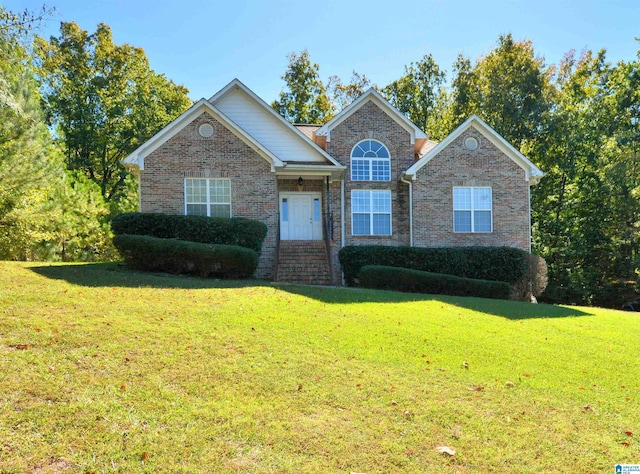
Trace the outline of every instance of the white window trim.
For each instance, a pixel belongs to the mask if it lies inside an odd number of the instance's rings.
[[[493,190],[491,186],[454,186],[452,190],[453,220],[453,232],[459,234],[471,234],[469,233],[486,234],[493,233]],[[489,189],[491,194],[491,209],[475,209],[473,199],[473,191],[471,191],[471,209],[456,209],[454,199],[455,189]],[[471,211],[471,231],[455,231],[455,211]],[[475,211],[486,211],[490,212],[490,230],[486,231],[475,231]]]
[[[377,237],[388,237],[393,235],[393,223],[392,214],[393,204],[390,190],[362,189],[356,189],[351,191],[351,235],[354,237],[368,237],[372,236]],[[371,211],[368,213],[371,217],[369,222],[370,232],[369,234],[354,234],[354,217],[353,204],[353,194],[356,192],[368,192],[370,201]],[[390,211],[382,213],[378,212],[374,213],[372,203],[372,192],[384,192],[389,194]],[[373,214],[389,214],[389,224],[390,234],[377,234],[373,233]],[[365,214],[367,213],[359,212],[357,214]]]
[[[350,177],[351,181],[364,182],[391,182],[391,155],[389,151],[388,147],[378,140],[372,139],[366,139],[362,140],[355,144],[351,151],[350,156]],[[366,141],[372,141],[378,143],[384,147],[387,152],[389,156],[388,158],[370,157],[354,157],[353,154],[356,147]],[[354,174],[353,162],[354,158],[356,160],[364,160],[368,161],[369,169],[369,179],[354,179],[353,172]],[[373,161],[384,162],[389,162],[389,179],[379,180],[373,180]]]
[[[233,217],[232,207],[231,180],[228,178],[184,178],[184,214],[188,216],[187,208],[188,204],[205,204],[207,211],[207,217],[210,217],[211,211],[211,205],[229,205],[229,217]],[[198,203],[193,202],[189,203],[187,199],[187,182],[195,180],[206,180],[206,202],[202,202]],[[229,203],[223,202],[212,202],[210,192],[210,180],[229,181],[230,196],[229,194]]]

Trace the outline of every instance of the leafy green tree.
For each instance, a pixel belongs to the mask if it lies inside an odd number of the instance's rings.
[[[611,217],[608,221],[614,251],[612,264],[615,278],[624,280],[637,279],[637,272],[640,267],[640,167],[639,160],[640,142],[640,50],[635,61],[619,62],[607,72],[606,81],[602,86],[604,90],[601,108],[607,112],[605,119],[601,126],[605,129],[606,139],[601,150],[606,159],[601,168],[610,190],[607,202],[611,210]]]
[[[445,93],[442,88],[445,78],[445,74],[436,63],[429,53],[416,63],[412,62],[409,66],[405,66],[404,75],[383,88],[381,92],[398,110],[406,115],[410,120],[427,133],[431,133],[431,129],[439,119],[434,112],[439,108],[439,104],[442,100],[441,95]]]
[[[553,300],[558,301],[585,303],[596,276],[592,271],[595,267],[591,265],[590,258],[594,256],[592,250],[587,250],[585,238],[595,244],[596,236],[602,237],[596,222],[590,222],[595,215],[589,191],[600,196],[604,191],[602,178],[598,171],[599,150],[602,134],[596,131],[587,111],[598,104],[600,91],[598,86],[607,67],[603,52],[595,57],[589,52],[577,60],[573,53],[568,54],[559,66],[555,84],[556,90],[553,112],[549,118],[546,134],[532,145],[531,151],[547,175],[533,190],[534,248],[546,259],[550,275],[550,281],[546,295]],[[590,230],[586,228],[586,224],[591,224]]]
[[[550,283],[547,297],[558,302],[611,304],[606,297],[606,290],[618,281],[637,278],[639,241],[638,224],[640,217],[640,193],[637,155],[638,143],[637,117],[640,100],[638,94],[639,62],[621,62],[614,66],[606,61],[606,54],[603,50],[595,54],[588,50],[576,59],[574,52],[567,55],[558,68],[555,101],[545,132],[530,149],[548,174],[533,191],[533,215],[536,229],[534,245],[549,263]]]
[[[305,48],[300,54],[292,53],[287,56],[289,63],[286,71],[282,78],[286,84],[286,91],[281,92],[278,99],[272,103],[272,107],[286,119],[293,123],[323,123],[329,120],[333,115],[332,108],[326,89],[319,76],[319,64],[311,63],[308,52]]]
[[[334,110],[339,112],[349,105],[367,90],[371,86],[371,82],[364,74],[360,74],[354,70],[352,74],[351,80],[348,84],[344,84],[342,80],[337,76],[331,76],[327,85],[327,90],[331,98],[331,102]]]
[[[54,147],[41,108],[41,100],[35,76],[36,69],[31,61],[31,28],[47,11],[35,15],[28,12],[17,14],[0,9],[0,258],[18,260],[97,260],[114,259],[116,255],[111,240],[107,217],[110,210],[97,185],[78,172],[66,172],[62,154]]]
[[[604,289],[619,279],[633,277],[637,269],[639,202],[637,162],[634,147],[636,140],[634,117],[637,113],[638,96],[637,63],[608,64],[604,50],[596,54],[588,51],[578,58],[572,53],[568,54],[557,68],[548,68],[536,54],[530,41],[515,42],[510,35],[500,37],[496,48],[473,64],[461,55],[455,63],[450,112],[455,125],[475,112],[543,169],[547,175],[532,190],[533,251],[544,257],[548,264],[550,280],[545,297],[551,301],[588,304],[602,299]]]
[[[527,140],[534,140],[542,131],[544,116],[550,109],[552,104],[550,75],[552,71],[546,68],[543,59],[536,57],[532,41],[514,41],[512,34],[499,36],[498,45],[472,67],[470,61],[460,56],[454,65],[454,78],[452,82],[452,113],[454,122],[458,124],[473,114],[477,114],[519,149]]]
[[[49,132],[44,122],[40,104],[40,98],[28,47],[30,28],[37,17],[29,13],[15,14],[0,7],[0,259],[30,259],[30,243],[42,236],[41,206],[46,202],[46,194],[52,183],[62,173],[62,169],[52,150]]]
[[[60,29],[60,36],[45,40],[37,37],[36,50],[40,63],[40,71],[45,109],[59,136],[59,143],[64,151],[67,167],[72,170],[79,170],[99,185],[102,194],[107,201],[116,201],[124,198],[129,188],[125,185],[128,174],[119,161],[190,106],[187,89],[170,81],[166,77],[151,70],[143,50],[126,44],[121,46],[114,45],[110,28],[104,24],[99,24],[95,33],[90,34],[71,22],[63,22]]]
[[[474,73],[474,69],[470,60],[462,55],[458,55],[457,59],[453,66],[453,74],[451,100],[450,108],[453,121],[452,129],[471,115],[478,112],[479,108],[476,102],[479,100],[479,96],[478,87],[476,83],[478,79]]]

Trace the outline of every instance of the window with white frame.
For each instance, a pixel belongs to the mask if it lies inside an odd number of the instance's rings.
[[[352,192],[351,200],[352,214],[352,235],[391,235],[391,192],[388,190],[377,191],[369,190],[356,190]]]
[[[231,217],[231,187],[229,179],[219,178],[187,178],[185,181],[185,214],[190,215],[197,215],[213,217]]]
[[[492,187],[453,187],[453,194],[454,222],[454,232],[463,233],[485,233],[492,232]]]
[[[365,140],[358,143],[353,149],[351,153],[351,180],[356,181],[390,181],[390,155],[388,149],[381,143],[375,140]]]

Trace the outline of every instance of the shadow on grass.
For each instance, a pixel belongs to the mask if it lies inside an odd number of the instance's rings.
[[[72,284],[89,287],[169,288],[192,289],[225,288],[237,288],[253,286],[269,286],[269,282],[257,280],[226,280],[210,279],[188,276],[146,272],[130,270],[122,264],[116,263],[93,263],[91,264],[55,264],[30,267],[32,271],[47,278],[66,281]]]
[[[458,297],[443,295],[433,295],[374,290],[359,288],[342,288],[337,291],[333,288],[296,285],[277,285],[281,290],[322,301],[326,303],[363,303],[367,302],[380,303],[391,303],[417,301],[436,301],[480,312],[514,320],[548,318],[590,316],[593,314],[574,308],[544,304],[532,304],[515,301],[467,297]]]
[[[511,301],[464,297],[455,297],[443,295],[431,295],[374,290],[358,288],[344,288],[283,284],[272,284],[266,281],[256,280],[221,280],[133,271],[118,263],[99,263],[95,264],[60,264],[33,266],[30,270],[47,278],[66,281],[72,284],[89,287],[170,288],[190,289],[235,288],[266,286],[273,286],[283,291],[328,303],[348,304],[353,303],[393,303],[417,301],[437,301],[514,320],[527,319],[588,316],[592,314],[573,308],[543,304],[533,304]]]

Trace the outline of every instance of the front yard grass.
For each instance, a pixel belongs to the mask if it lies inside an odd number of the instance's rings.
[[[115,265],[58,265],[0,262],[0,473],[43,472],[245,472],[249,473],[598,472],[613,472],[616,463],[640,463],[640,315],[609,310],[526,304],[506,301],[407,294],[371,290],[275,285],[261,282],[226,282],[130,272]],[[436,451],[439,445],[455,449],[454,457]]]

